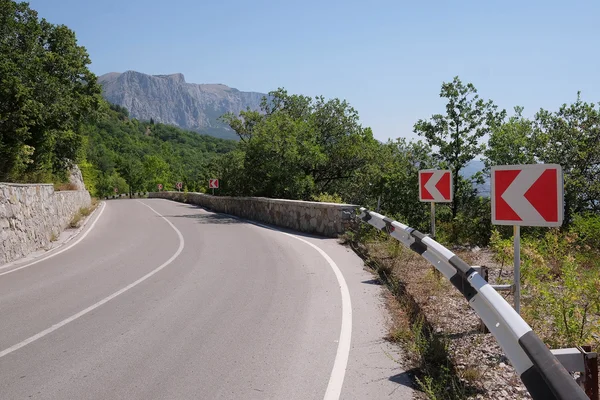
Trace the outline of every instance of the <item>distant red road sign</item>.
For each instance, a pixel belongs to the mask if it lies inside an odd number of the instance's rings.
[[[563,221],[564,206],[563,202],[564,194],[563,175],[561,166],[557,164],[533,164],[531,165],[519,165],[497,166],[491,168],[492,223],[498,225],[541,226],[561,226]]]
[[[176,184],[176,188],[178,189],[182,189],[183,185],[183,183],[181,182],[177,182]]]
[[[421,170],[419,173],[419,199],[423,202],[453,202],[452,177],[452,172],[449,170]]]
[[[162,184],[158,184],[157,186],[159,191],[163,189],[163,185]]]
[[[219,188],[219,180],[217,179],[209,179],[209,188],[214,189]]]

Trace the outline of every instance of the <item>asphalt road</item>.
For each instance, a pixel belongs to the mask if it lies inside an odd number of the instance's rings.
[[[185,204],[156,199],[106,201],[92,216],[79,238],[39,259],[0,267],[0,399],[347,399],[412,398],[407,376],[396,361],[401,355],[381,339],[385,333],[385,314],[380,297],[381,289],[363,269],[361,259],[332,239],[317,238],[260,226]]]

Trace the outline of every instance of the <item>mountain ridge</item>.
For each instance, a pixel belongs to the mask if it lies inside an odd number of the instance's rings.
[[[237,139],[235,133],[225,124],[217,119],[224,114],[230,112],[236,114],[248,108],[258,111],[262,98],[267,95],[259,92],[246,92],[221,84],[204,84],[188,83],[182,73],[154,75],[145,74],[140,72],[130,70],[122,73],[112,72],[99,76],[98,81],[102,87],[104,97],[107,101],[127,108],[132,118],[143,120],[148,120],[152,119],[156,122],[172,125],[217,137],[229,139]]]

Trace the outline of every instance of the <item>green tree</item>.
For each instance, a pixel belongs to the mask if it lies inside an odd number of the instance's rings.
[[[291,198],[309,198],[320,193],[334,193],[355,176],[358,170],[370,162],[376,144],[371,129],[362,127],[359,123],[358,113],[346,102],[338,99],[326,100],[322,97],[312,98],[306,96],[289,94],[285,90],[280,88],[263,99],[260,112],[247,110],[236,116],[229,114],[222,117],[238,135],[241,140],[240,150],[244,152],[244,166],[245,182],[242,189],[244,194]]]
[[[365,128],[360,125],[358,112],[347,103],[336,98],[327,101],[321,96],[316,98],[309,120],[311,129],[315,134],[315,143],[323,155],[314,166],[310,172],[314,180],[318,192],[336,192],[352,178],[358,170],[372,161],[377,143],[370,128]]]
[[[434,114],[430,121],[420,120],[414,125],[414,132],[426,138],[428,144],[436,150],[435,155],[442,167],[447,167],[452,170],[455,200],[452,205],[452,218],[456,217],[458,211],[460,195],[459,173],[464,166],[483,152],[483,146],[480,142],[483,137],[488,134],[503,121],[506,114],[504,110],[497,112],[497,106],[490,100],[486,102],[480,98],[474,85],[470,83],[465,84],[456,76],[452,82],[444,82],[441,88],[440,97],[447,99],[446,114]]]
[[[404,223],[418,229],[429,230],[430,211],[429,204],[419,201],[418,184],[418,170],[435,167],[435,161],[431,155],[431,148],[421,141],[411,141],[401,138],[382,145],[377,157],[377,163],[371,163],[377,166],[371,170],[372,174],[365,179],[371,189],[372,196],[369,202],[372,208],[380,196],[382,212],[393,216]]]
[[[484,153],[485,157],[483,160],[487,170],[496,165],[535,164],[535,153],[536,149],[533,140],[533,122],[522,116],[523,107],[515,107],[515,115],[510,117],[508,121],[500,125],[493,127]]]
[[[116,171],[111,174],[104,175],[100,177],[96,187],[97,187],[98,195],[103,197],[107,197],[112,196],[116,194],[129,193],[129,188],[125,180],[116,172]],[[117,189],[117,193],[113,190],[116,188]]]
[[[101,91],[95,77],[86,66],[91,63],[84,47],[78,46],[74,33],[63,25],[53,25],[42,19],[38,19],[37,12],[28,7],[28,3],[18,3],[8,0],[0,0],[0,77],[0,176],[0,180],[38,179],[52,173],[63,173],[75,157],[81,145],[82,138],[80,132],[81,124],[94,115],[101,102]]]
[[[218,194],[229,195],[234,196],[247,195],[251,194],[246,179],[246,172],[244,168],[245,152],[239,150],[235,150],[231,152],[220,156],[211,160],[208,165],[206,174],[202,176],[201,187],[205,193],[208,189],[208,179],[219,179],[219,189]]]
[[[246,177],[246,184],[251,194],[259,196],[298,199],[308,198],[314,191],[314,178],[306,172],[312,169],[322,155],[316,145],[314,136],[310,130],[308,123],[293,118],[285,113],[276,113],[271,115],[254,129],[252,138],[244,148],[245,152],[244,170],[248,173]]]
[[[136,192],[143,191],[146,189],[145,175],[144,166],[140,160],[131,156],[129,157],[120,159],[118,169],[120,174],[128,185],[130,195]]]
[[[238,117],[233,113],[227,113],[220,117],[219,119],[230,126],[238,136],[242,142],[247,142],[251,138],[255,126],[264,119],[264,115],[257,111],[249,108],[240,112]],[[266,99],[263,103],[266,108]]]
[[[595,104],[583,102],[578,93],[576,102],[569,105],[563,104],[557,112],[551,112],[541,109],[535,116],[535,128],[532,143],[535,149],[536,157],[540,162],[560,164],[564,170],[565,188],[565,222],[570,223],[572,215],[589,211],[600,213],[600,109]]]
[[[156,155],[149,155],[144,158],[143,163],[144,173],[147,180],[146,188],[148,191],[152,191],[156,190],[158,184],[162,184],[164,189],[167,190],[173,186],[173,179],[171,170],[168,163],[162,158]]]

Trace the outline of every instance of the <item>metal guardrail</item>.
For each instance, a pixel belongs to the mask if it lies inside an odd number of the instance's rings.
[[[107,196],[104,197],[105,200],[117,199],[128,198],[144,198],[148,196],[148,192],[136,192],[131,194],[127,193],[123,193]]]
[[[363,221],[387,233],[426,259],[454,285],[463,295],[482,320],[489,330],[495,337],[534,400],[590,400],[559,361],[519,315],[490,284],[481,277],[478,272],[449,250],[434,240],[422,233],[401,223],[361,207],[359,217]]]

